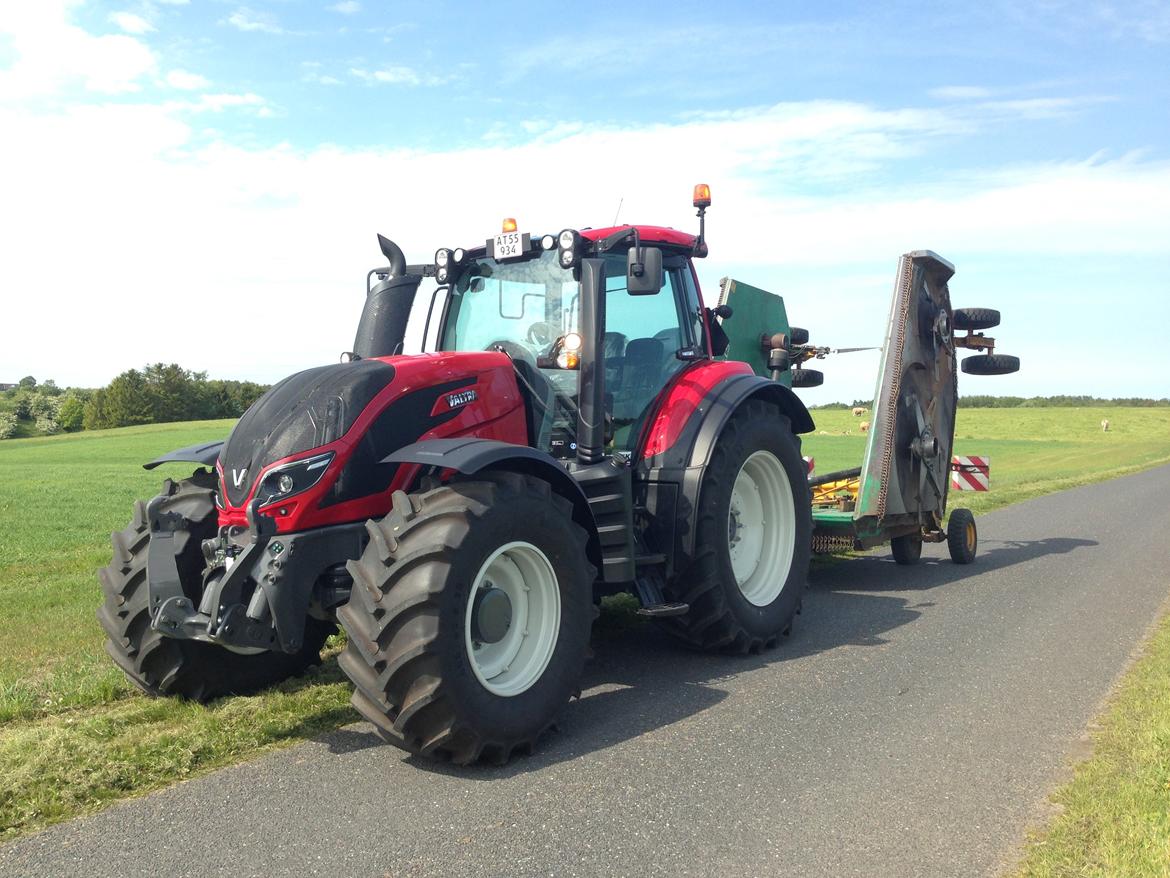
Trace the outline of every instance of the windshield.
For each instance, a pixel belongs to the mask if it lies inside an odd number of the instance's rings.
[[[577,328],[578,286],[571,271],[558,267],[556,251],[544,251],[525,259],[501,262],[485,257],[475,260],[459,275],[450,296],[447,318],[441,345],[444,350],[485,350],[502,343],[514,357],[526,351],[534,359],[545,355],[557,338]]]

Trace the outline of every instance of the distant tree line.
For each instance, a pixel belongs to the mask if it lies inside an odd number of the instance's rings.
[[[1159,407],[1170,406],[1170,399],[1128,398],[1113,398],[1107,399],[1081,395],[1063,395],[1039,397],[972,395],[960,397],[958,405],[962,408],[1034,408],[1057,407]]]
[[[32,434],[50,435],[56,433],[165,422],[239,417],[269,387],[250,381],[208,379],[206,373],[189,371],[176,364],[157,363],[121,373],[105,387],[97,389],[76,388],[60,389],[51,379],[39,384],[33,376],[27,376],[0,396],[0,439]]]
[[[1106,399],[1089,396],[1064,395],[1040,397],[999,396],[983,395],[960,396],[957,407],[964,408],[1033,408],[1056,407],[1161,407],[1170,406],[1170,399],[1130,398],[1116,398]],[[810,406],[814,410],[850,410],[854,408],[872,408],[872,400],[854,400],[851,404],[836,402]]]

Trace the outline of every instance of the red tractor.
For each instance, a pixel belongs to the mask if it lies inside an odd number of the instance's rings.
[[[323,642],[339,623],[349,638],[339,664],[355,685],[353,703],[386,740],[410,752],[467,763],[529,749],[579,687],[597,604],[607,593],[633,592],[647,615],[678,639],[700,649],[744,654],[770,647],[788,630],[802,598],[811,546],[810,500],[799,436],[814,424],[793,390],[740,362],[718,359],[728,342],[719,322],[731,309],[705,307],[691,260],[706,255],[702,223],[711,194],[697,186],[698,236],[655,226],[625,226],[530,237],[506,222],[504,232],[473,249],[439,249],[432,264],[407,265],[400,247],[378,236],[389,266],[371,272],[353,351],[341,363],[309,369],[279,382],[244,414],[225,441],[177,450],[152,462],[195,461],[207,466],[138,507],[131,525],[113,536],[113,561],[100,572],[105,600],[98,613],[114,661],[147,693],[205,699],[272,684],[319,660]],[[435,279],[422,334],[425,353],[402,354],[416,294],[423,278]]]

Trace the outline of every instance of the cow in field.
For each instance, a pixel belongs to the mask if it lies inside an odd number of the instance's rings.
[[[852,410],[852,415],[858,417],[859,417],[865,414],[867,410],[865,407],[854,407]]]
[[[1102,432],[1108,432],[1110,427],[1110,423],[1108,419],[1102,419],[1101,424]]]
[[[868,432],[870,425],[870,421],[863,421],[860,425],[860,430],[862,434],[866,434]]]

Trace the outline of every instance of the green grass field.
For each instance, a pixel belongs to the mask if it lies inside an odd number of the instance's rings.
[[[308,676],[252,697],[227,699],[207,707],[139,695],[105,656],[101,632],[94,616],[100,594],[94,571],[109,561],[109,533],[124,526],[135,498],[153,496],[163,477],[189,475],[191,465],[172,465],[148,474],[139,464],[166,450],[224,436],[231,422],[193,422],[0,442],[0,671],[0,840],[97,808],[112,800],[158,788],[178,779],[252,757],[266,749],[299,741],[358,718],[348,705],[349,687],[332,659]],[[992,494],[964,494],[962,503],[978,512],[1044,492],[1126,473],[1170,460],[1170,409],[1077,409],[961,410],[957,430],[956,453],[980,453],[992,456]],[[859,465],[864,441],[850,412],[815,412],[820,432],[805,438],[805,453],[815,455],[819,472]],[[1099,431],[1102,416],[1114,424],[1108,435]]]

